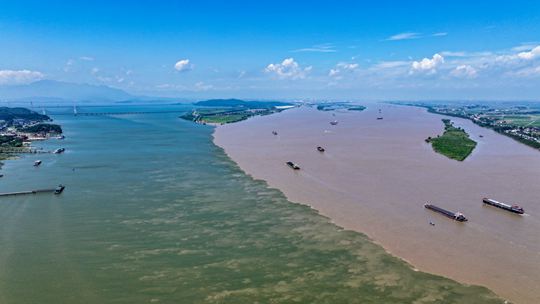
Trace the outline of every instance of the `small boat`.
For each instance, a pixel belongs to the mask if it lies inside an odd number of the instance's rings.
[[[298,170],[301,168],[298,165],[290,161],[289,160],[286,164],[291,168],[294,170]]]
[[[485,137],[483,135],[479,135],[480,139],[481,138]]]
[[[62,193],[65,188],[66,187],[61,184],[59,185],[55,188],[54,193],[55,194],[57,195]]]
[[[318,146],[317,149],[319,152],[323,152],[326,150],[322,147]]]
[[[60,154],[64,152],[65,152],[65,148],[60,148],[58,149],[57,149],[52,153],[56,154]]]
[[[433,211],[441,214],[449,218],[453,219],[457,221],[462,222],[468,221],[468,220],[462,213],[458,212],[452,212],[436,206],[431,204],[424,204],[424,207]]]
[[[487,198],[483,198],[483,203],[489,205],[499,208],[504,209],[504,210],[519,214],[524,214],[524,209],[521,207],[517,205],[510,205],[503,203],[497,201],[492,199]]]
[[[377,117],[377,120],[382,120],[384,118],[382,117]]]
[[[329,123],[332,125],[337,125],[338,123],[338,121],[336,120],[332,121]]]
[[[34,166],[36,167],[41,165],[42,161],[41,160],[37,160],[34,162]]]
[[[278,135],[279,134],[275,131],[272,131],[273,136],[274,135]]]
[[[66,139],[65,138],[65,136],[63,135],[61,135],[56,138],[60,140]]]
[[[435,223],[431,221],[428,223],[432,226],[435,226]]]

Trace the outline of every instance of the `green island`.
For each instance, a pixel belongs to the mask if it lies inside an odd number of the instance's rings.
[[[448,119],[442,119],[445,126],[445,129],[443,135],[434,138],[428,137],[425,141],[432,144],[434,151],[455,160],[462,161],[468,157],[473,151],[477,144],[474,140],[470,139],[468,134],[461,128],[454,126],[452,121]]]
[[[395,102],[395,104],[423,107],[426,108],[428,112],[443,115],[468,119],[479,126],[489,128],[512,139],[536,149],[540,150],[540,103],[534,102],[478,102],[474,103],[458,102],[429,102],[405,103]]]
[[[28,153],[33,151],[29,148],[32,140],[41,140],[49,138],[51,136],[56,136],[62,134],[62,129],[59,125],[48,123],[53,120],[48,116],[40,114],[25,108],[15,107],[16,108],[4,107],[0,107],[0,161],[11,158],[20,153]]]
[[[274,101],[246,101],[235,99],[215,99],[211,100],[200,101],[194,104],[197,108],[192,111],[181,116],[179,118],[204,124],[220,125],[224,124],[237,122],[248,119],[250,117],[260,115],[267,115],[285,110],[286,109],[294,107],[294,105],[290,103]]]
[[[328,103],[317,104],[316,106],[317,110],[322,111],[346,110],[353,111],[362,111],[366,109],[366,107],[364,106],[358,105],[354,105],[349,103],[343,102],[326,102]]]

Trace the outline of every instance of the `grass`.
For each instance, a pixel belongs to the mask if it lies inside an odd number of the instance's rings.
[[[218,115],[207,116],[203,116],[201,119],[202,122],[209,123],[216,123],[223,124],[237,122],[248,118],[249,116],[248,115],[240,114],[216,114]]]
[[[522,127],[540,127],[540,115],[507,115],[509,116],[504,116],[499,119],[504,120],[509,124]]]
[[[463,129],[455,127],[449,119],[444,119],[442,120],[445,125],[445,130],[443,135],[426,139],[426,141],[431,143],[434,151],[455,160],[462,161],[470,155],[476,146],[476,142],[469,138],[469,136]]]
[[[366,107],[362,106],[354,106],[356,107],[351,107],[347,109],[350,111],[362,111],[366,109]]]

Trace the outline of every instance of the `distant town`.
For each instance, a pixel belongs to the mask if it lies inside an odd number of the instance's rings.
[[[429,112],[439,114],[469,119],[480,126],[490,128],[500,133],[508,136],[527,145],[540,150],[540,106],[539,104],[493,103],[488,104],[478,103],[465,104],[463,103],[430,103],[421,102],[417,103],[396,103],[405,105],[418,106],[427,108]]]
[[[0,107],[0,160],[6,159],[18,153],[24,153],[35,152],[30,147],[31,142],[37,140],[44,140],[53,137],[62,138],[62,130],[59,125],[50,123],[52,121],[49,116],[40,114],[25,108],[18,108]]]

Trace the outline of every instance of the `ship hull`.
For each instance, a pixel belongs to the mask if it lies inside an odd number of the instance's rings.
[[[484,204],[488,205],[501,209],[514,213],[519,214],[524,214],[524,212],[523,210],[515,209],[510,206],[504,205],[500,203],[487,200],[484,199],[483,202]]]

